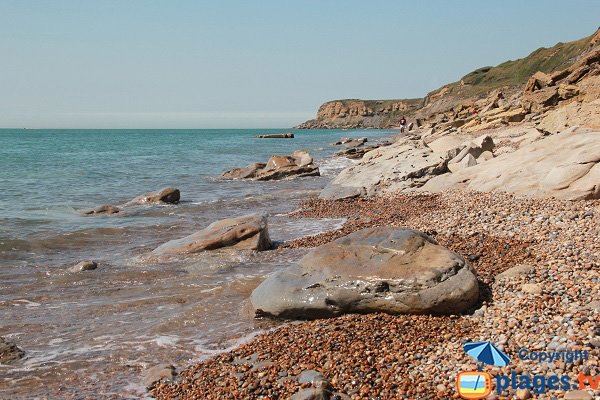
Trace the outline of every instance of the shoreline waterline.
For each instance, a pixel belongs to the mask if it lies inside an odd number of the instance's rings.
[[[202,355],[201,350],[218,351],[230,348],[236,340],[278,324],[267,321],[255,321],[240,315],[241,305],[264,276],[300,258],[306,250],[283,249],[254,254],[220,252],[173,258],[155,263],[142,257],[159,244],[190,234],[214,221],[254,212],[268,212],[270,237],[279,242],[338,228],[343,221],[336,219],[291,219],[287,215],[301,199],[315,195],[337,171],[352,162],[330,157],[336,148],[330,145],[342,136],[369,136],[375,140],[386,136],[386,132],[344,131],[302,132],[293,139],[254,139],[255,131],[234,132],[234,137],[218,137],[220,132],[211,132],[201,141],[202,132],[167,132],[161,140],[160,130],[145,138],[146,131],[137,132],[129,143],[133,155],[127,156],[129,150],[106,140],[106,132],[76,132],[60,136],[78,143],[53,143],[52,131],[43,133],[32,150],[13,132],[11,158],[0,157],[8,164],[26,151],[57,153],[56,160],[40,157],[25,171],[18,170],[32,158],[21,159],[21,166],[13,165],[8,199],[0,204],[0,214],[7,223],[0,235],[0,312],[5,316],[0,323],[0,335],[17,343],[26,353],[26,358],[16,365],[1,365],[0,395],[23,399],[33,396],[65,398],[94,394],[101,397],[120,395],[140,396],[138,383],[143,369],[159,363],[171,363],[182,369]],[[299,148],[306,148],[324,168],[321,177],[271,182],[222,181],[213,178],[228,168],[266,159],[271,154],[288,154]],[[174,182],[183,194],[179,205],[133,206],[120,215],[83,217],[80,210],[106,203],[121,204],[146,191]],[[98,261],[98,269],[74,274],[68,268],[84,258]],[[223,152],[244,148],[244,141],[250,143],[238,158],[224,158]],[[211,155],[214,147],[231,146]],[[15,190],[20,179],[25,181],[20,191]],[[127,134],[116,141],[128,141]]]

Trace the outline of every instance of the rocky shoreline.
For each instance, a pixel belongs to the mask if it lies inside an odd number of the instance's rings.
[[[485,367],[493,375],[515,373],[568,375],[575,380],[579,372],[594,376],[598,371],[600,325],[597,320],[600,309],[598,268],[600,248],[600,206],[597,201],[569,201],[519,198],[509,194],[450,191],[432,195],[400,194],[367,199],[362,198],[336,201],[314,199],[304,202],[295,217],[344,217],[349,220],[342,229],[285,243],[289,247],[316,246],[368,226],[398,226],[421,230],[430,234],[440,243],[466,257],[475,268],[484,292],[482,301],[474,312],[457,316],[392,316],[384,314],[348,315],[332,319],[289,324],[263,335],[232,351],[192,366],[181,372],[174,382],[159,382],[151,393],[159,399],[188,398],[220,399],[225,398],[287,398],[295,394],[306,395],[320,389],[311,383],[298,380],[303,371],[315,371],[323,375],[330,388],[323,391],[325,397],[296,397],[301,398],[456,398],[455,381],[457,372],[476,369],[476,364],[461,350],[465,341],[489,340],[502,347],[513,360],[507,368]],[[591,357],[585,362],[547,364],[518,359],[516,352],[521,347],[536,351],[566,349],[588,351]],[[488,398],[560,398],[564,392],[556,391],[543,395],[510,388]],[[519,265],[529,265],[505,273],[506,278],[496,279],[497,275]]]
[[[491,373],[492,399],[558,398],[593,399],[588,387],[574,384],[580,376],[598,376],[600,336],[600,276],[600,206],[597,95],[600,84],[600,52],[594,41],[586,45],[578,62],[547,74],[540,72],[531,76],[523,89],[494,90],[476,99],[449,103],[446,95],[457,97],[448,89],[430,97],[418,112],[415,103],[374,103],[382,114],[399,115],[409,110],[423,114],[417,129],[399,137],[390,144],[369,149],[358,139],[345,146],[359,149],[337,154],[361,159],[338,175],[314,198],[303,201],[291,218],[344,218],[347,222],[340,229],[285,242],[279,248],[315,248],[295,264],[266,278],[250,295],[250,306],[255,316],[303,319],[337,317],[285,325],[227,353],[189,367],[173,380],[158,382],[151,393],[158,398],[337,399],[400,399],[457,398],[456,379],[459,372],[481,369]],[[322,121],[378,117],[366,103],[348,101],[327,103],[318,112]],[[490,341],[512,359],[506,367],[477,365],[463,350],[464,343]],[[545,393],[545,388],[499,382],[515,376],[559,376],[569,384]],[[530,352],[584,352],[589,358],[572,361],[536,362],[519,356],[523,348]],[[309,121],[304,127],[322,126],[317,122]]]

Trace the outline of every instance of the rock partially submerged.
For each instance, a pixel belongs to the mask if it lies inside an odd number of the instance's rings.
[[[142,377],[142,383],[146,388],[150,388],[154,387],[156,383],[160,382],[162,380],[171,380],[177,375],[176,370],[174,366],[169,364],[160,364],[147,369],[143,372]]]
[[[278,133],[276,134],[267,134],[257,135],[256,138],[294,138],[294,134],[292,133]]]
[[[587,129],[572,129],[526,145],[511,153],[504,154],[478,165],[452,173],[432,178],[419,190],[434,192],[455,188],[460,188],[477,191],[504,191],[526,196],[541,197],[551,197],[568,200],[596,199],[600,197],[600,132]]]
[[[102,215],[100,214],[110,215],[119,213],[121,210],[117,207],[109,204],[105,204],[92,209],[86,210],[82,213],[85,215]]]
[[[393,191],[422,186],[430,177],[447,172],[447,157],[434,152],[417,138],[409,137],[400,140],[393,144],[373,150],[365,154],[359,163],[345,169],[332,181],[324,188],[319,197],[325,199],[340,199],[356,197],[365,195],[369,196],[388,191]]]
[[[137,197],[131,201],[134,203],[141,204],[161,204],[159,203],[175,204],[179,203],[180,199],[180,192],[177,188],[168,187],[156,192],[149,192]]]
[[[72,272],[80,272],[94,270],[96,269],[98,265],[95,261],[87,260],[83,260],[85,261],[82,261],[70,268],[71,273]]]
[[[25,356],[25,352],[21,349],[13,342],[9,341],[2,337],[0,337],[0,364],[8,364],[12,363],[21,359]]]
[[[251,214],[240,217],[221,220],[213,223],[204,229],[189,236],[179,239],[170,241],[156,248],[152,253],[156,255],[165,255],[188,254],[228,247],[239,249],[261,251],[270,249],[273,246],[268,233],[267,220],[266,215],[260,214]]]
[[[311,176],[320,176],[319,167],[315,165],[312,156],[307,152],[302,150],[298,150],[287,156],[274,155],[270,158],[267,163],[255,163],[243,168],[237,168],[227,171],[222,174],[222,178],[227,180],[244,179],[249,179],[261,181],[286,179],[291,178]]]
[[[266,316],[280,318],[306,319],[330,317],[346,313],[386,312],[392,314],[452,314],[466,311],[479,300],[479,286],[473,269],[462,257],[436,243],[432,238],[418,231],[385,227],[365,229],[323,245],[311,251],[295,265],[270,276],[252,292],[251,302],[256,316]]]

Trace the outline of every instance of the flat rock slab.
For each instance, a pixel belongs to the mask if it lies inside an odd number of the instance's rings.
[[[152,253],[158,255],[188,254],[228,247],[232,247],[238,249],[243,249],[260,251],[270,249],[272,245],[268,232],[266,215],[260,214],[249,214],[241,217],[221,220],[213,223],[204,229],[189,236],[179,239],[170,241],[156,248]]]
[[[418,190],[434,192],[457,188],[476,191],[503,191],[525,196],[555,198],[567,200],[600,199],[600,131],[592,131],[584,129],[572,129],[523,146],[512,153],[502,155],[478,165],[449,174],[441,175],[433,178]]]
[[[276,134],[267,134],[257,135],[256,138],[294,138],[294,134],[292,133],[278,133]]]
[[[361,196],[370,196],[385,192],[392,192],[409,188],[422,186],[429,178],[447,171],[447,159],[427,147],[418,140],[402,139],[396,143],[367,152],[357,164],[345,169],[321,191],[319,197],[325,199],[332,199],[336,200]]]
[[[479,286],[473,269],[462,257],[438,244],[426,234],[414,230],[377,227],[362,230],[314,249],[295,265],[271,275],[254,290],[251,296],[251,302],[256,316],[296,319],[324,318],[349,313],[385,312],[392,314],[451,314],[463,312],[474,305],[479,297]]]

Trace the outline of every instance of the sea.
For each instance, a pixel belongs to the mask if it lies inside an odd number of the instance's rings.
[[[316,195],[337,173],[355,161],[333,156],[339,148],[331,145],[342,137],[367,137],[371,143],[395,135],[393,130],[297,130],[291,129],[187,130],[164,129],[148,130],[62,130],[0,129],[0,336],[15,343],[26,352],[25,358],[9,365],[0,364],[0,399],[30,399],[143,398],[148,396],[141,379],[144,370],[155,365],[170,364],[180,370],[190,364],[228,350],[283,322],[253,319],[247,312],[248,296],[264,277],[297,261],[308,249],[283,249],[261,252],[209,252],[158,260],[147,255],[160,244],[194,233],[216,220],[258,212],[267,214],[271,239],[280,242],[339,228],[345,221],[338,219],[299,219],[288,216],[302,200]],[[225,181],[219,178],[223,171],[257,162],[266,162],[271,155],[285,155],[299,149],[308,150],[319,166],[322,176],[276,181]],[[139,195],[169,186],[181,190],[181,202],[176,205],[149,205],[127,206],[117,215],[83,216],[83,211],[106,203],[121,206]],[[74,273],[68,269],[82,260],[94,260],[99,264],[97,270]],[[257,134],[293,132],[295,139],[258,139]]]

